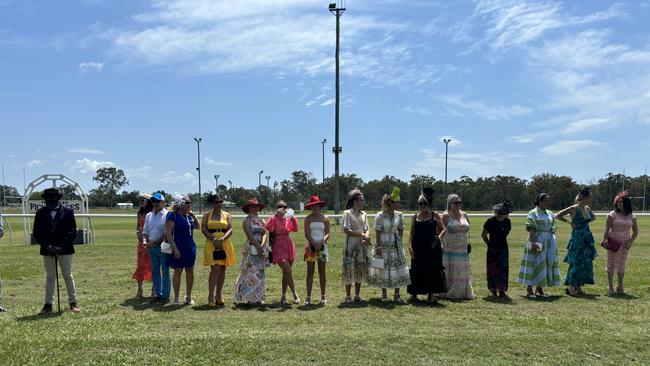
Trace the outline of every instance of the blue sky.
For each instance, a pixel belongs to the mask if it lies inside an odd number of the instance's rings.
[[[23,189],[23,167],[29,181],[45,173],[65,173],[89,190],[96,186],[91,179],[97,167],[116,166],[125,170],[131,181],[128,190],[197,191],[195,137],[201,137],[203,187],[214,187],[214,173],[237,186],[256,186],[259,169],[279,181],[300,168],[321,176],[321,140],[327,137],[326,174],[333,173],[334,109],[334,44],[335,18],[327,10],[327,1],[111,0],[0,0],[0,162],[4,163],[6,183]],[[642,175],[650,142],[650,2],[469,0],[443,1],[349,0],[342,19],[341,92],[341,172],[355,173],[368,180],[390,174],[406,180],[413,173],[444,178],[444,145],[440,139],[450,135],[449,177],[515,175],[526,179],[543,172],[569,175],[584,183],[612,172]]]

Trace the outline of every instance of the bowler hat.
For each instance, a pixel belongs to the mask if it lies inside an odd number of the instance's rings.
[[[46,188],[41,195],[42,198],[50,197],[55,196],[59,198],[63,197],[57,188]]]

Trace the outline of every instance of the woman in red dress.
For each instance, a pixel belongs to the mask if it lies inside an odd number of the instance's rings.
[[[143,193],[139,195],[139,202],[140,208],[137,214],[137,221],[136,232],[138,241],[137,250],[137,266],[132,278],[136,280],[138,285],[138,289],[136,294],[136,298],[143,298],[143,281],[151,281],[151,271],[149,254],[147,249],[143,247],[143,239],[142,232],[146,214],[153,209],[149,194]],[[154,295],[152,289],[152,298]]]

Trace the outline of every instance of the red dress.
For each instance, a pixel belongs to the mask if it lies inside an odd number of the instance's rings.
[[[150,257],[147,249],[143,248],[143,241],[139,239],[137,249],[137,266],[132,278],[138,281],[151,281],[151,270]],[[141,233],[144,225],[145,216],[138,214],[137,230]]]
[[[296,251],[295,246],[289,235],[292,232],[297,232],[299,228],[297,219],[294,216],[289,219],[284,218],[280,218],[275,215],[273,215],[266,224],[266,227],[269,232],[274,234],[274,241],[272,251],[272,255],[273,263],[276,264],[283,261],[286,261],[291,263],[295,261],[296,255]]]

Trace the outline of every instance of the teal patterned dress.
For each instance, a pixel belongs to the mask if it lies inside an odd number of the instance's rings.
[[[593,214],[589,211],[588,217],[584,217],[582,210],[576,207],[576,212],[572,219],[574,227],[567,247],[568,251],[563,261],[568,263],[569,267],[565,281],[565,285],[570,286],[581,286],[585,284],[594,284],[593,261],[597,255],[597,251],[595,247],[595,241],[589,227],[589,223],[594,220]]]
[[[526,224],[526,230],[533,228],[536,230],[537,242],[542,244],[542,250],[533,252],[529,249],[528,245],[524,245],[524,252],[517,279],[518,282],[528,286],[549,287],[561,285],[561,281],[557,245],[555,234],[556,228],[554,215],[550,210],[546,210],[536,207],[528,213]]]

